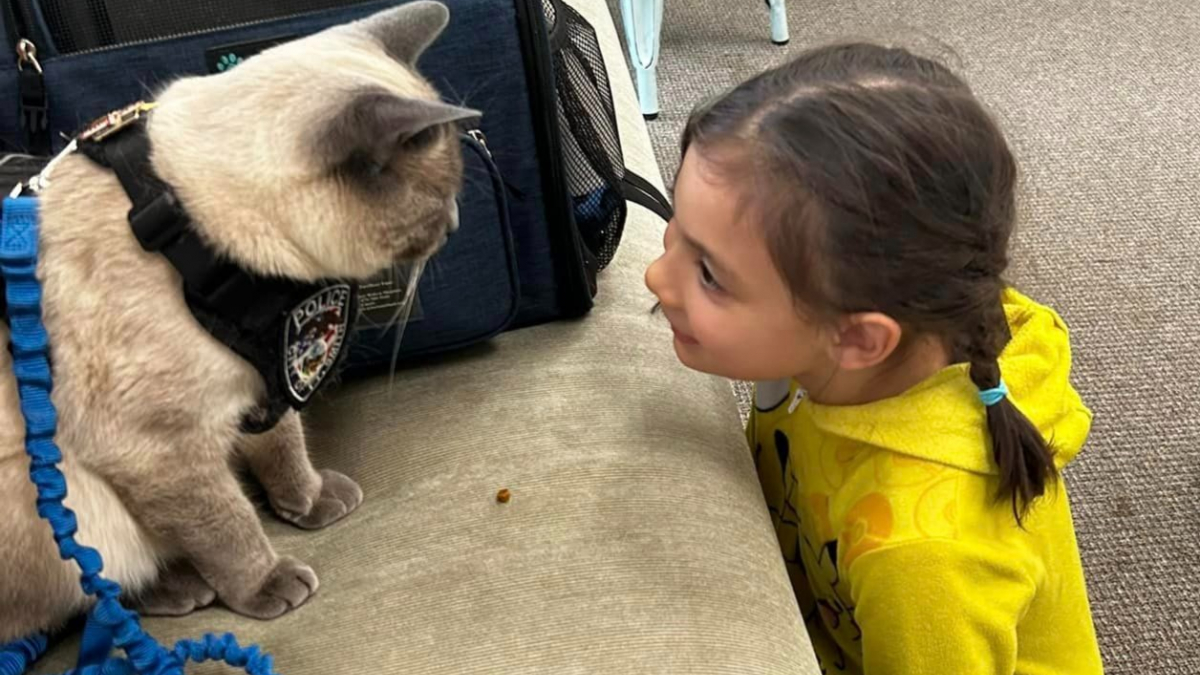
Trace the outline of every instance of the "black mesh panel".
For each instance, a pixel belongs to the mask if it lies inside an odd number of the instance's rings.
[[[620,190],[624,167],[610,85],[594,29],[573,9],[554,0],[543,0],[543,4],[561,24],[557,30],[566,32],[554,56],[554,67],[559,96],[559,120],[563,138],[563,158],[577,223],[584,242],[602,269],[612,260],[621,237],[626,213],[626,204]]]

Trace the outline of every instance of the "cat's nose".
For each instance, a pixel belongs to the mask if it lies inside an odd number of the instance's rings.
[[[459,229],[459,209],[456,199],[450,199],[448,206],[448,232],[453,233]]]

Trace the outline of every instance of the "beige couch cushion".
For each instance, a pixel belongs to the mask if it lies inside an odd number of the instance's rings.
[[[279,672],[294,675],[364,672],[431,674],[488,673],[817,673],[726,382],[686,370],[675,361],[668,327],[648,314],[653,300],[642,285],[642,271],[661,248],[662,222],[634,206],[617,259],[603,275],[599,305],[587,319],[508,333],[483,348],[397,374],[391,387],[386,377],[348,385],[307,416],[314,462],[355,476],[367,494],[364,505],[347,520],[319,533],[303,532],[264,515],[276,548],[311,563],[322,580],[321,591],[306,606],[278,620],[259,623],[213,608],[182,619],[145,621],[148,631],[166,643],[208,632],[234,631],[243,643],[257,642],[274,655]],[[603,0],[576,3],[601,36],[619,107],[628,162],[643,175],[659,178],[611,19]],[[72,665],[77,644],[72,639],[40,664],[40,672],[61,672]],[[512,500],[501,506],[494,497],[501,487],[511,490]],[[226,672],[206,666],[188,672]]]

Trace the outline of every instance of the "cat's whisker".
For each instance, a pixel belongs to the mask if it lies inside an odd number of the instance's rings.
[[[446,98],[451,101],[454,101],[456,105],[462,106],[465,103],[465,99],[459,95],[453,84],[447,81],[442,83],[452,96]]]
[[[436,289],[438,284],[438,274],[440,270],[439,258],[435,256],[429,260],[430,263],[426,271],[429,279],[428,284],[432,289]]]
[[[469,108],[468,102],[473,96],[499,78],[499,74],[490,77],[479,79],[474,81],[472,88],[467,91],[466,95],[460,97],[457,93],[452,91],[456,98],[460,99],[459,105]],[[486,107],[482,107],[479,109],[486,109]]]
[[[402,327],[396,331],[394,338],[393,353],[390,365],[389,374],[389,393],[394,382],[394,378],[396,367],[396,358],[398,354],[403,331]],[[400,304],[390,318],[386,321],[382,332],[385,334],[389,331],[395,329],[401,320],[401,316],[404,312],[405,308],[403,298]],[[394,278],[403,278],[404,267],[398,263],[393,265],[392,273]]]
[[[427,263],[428,259],[421,259],[411,264],[405,289],[405,294],[392,322],[392,327],[396,332],[394,341],[393,350],[389,372],[389,393],[394,384],[395,374],[399,357],[401,341],[417,296],[418,285]]]
[[[158,96],[164,88],[160,85],[157,89],[148,82],[139,77],[137,80],[138,85],[148,100],[156,100]]]

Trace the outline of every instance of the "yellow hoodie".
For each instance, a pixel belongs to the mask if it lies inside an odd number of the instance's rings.
[[[996,500],[998,480],[986,427],[985,410],[963,364],[951,366],[900,396],[860,406],[831,407],[812,404],[793,383],[760,383],[747,433],[797,597],[824,673],[856,673],[868,675],[1091,675],[1103,673],[1065,486],[1061,481],[1034,504],[1020,530],[1007,500]],[[1091,414],[1069,382],[1070,352],[1067,328],[1056,313],[1011,290],[1002,297],[1013,337],[999,361],[1013,401],[1053,443],[1060,468],[1078,454],[1090,428]]]

